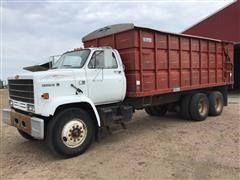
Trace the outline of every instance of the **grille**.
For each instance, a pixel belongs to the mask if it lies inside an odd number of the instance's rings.
[[[33,81],[32,79],[19,79],[15,80],[8,80],[9,90],[9,94],[10,98],[18,101],[30,103],[34,104]]]

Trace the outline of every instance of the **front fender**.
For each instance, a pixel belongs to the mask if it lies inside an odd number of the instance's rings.
[[[72,96],[67,96],[55,98],[52,100],[45,100],[49,102],[45,102],[45,103],[41,109],[43,109],[43,110],[40,114],[44,116],[47,116],[54,115],[54,114],[56,110],[59,106],[64,105],[75,103],[82,103],[82,102],[90,104],[95,114],[99,128],[101,125],[100,118],[97,110],[96,107],[92,101],[87,97],[83,95],[70,95]]]

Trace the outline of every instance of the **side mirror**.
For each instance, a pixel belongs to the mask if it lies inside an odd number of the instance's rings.
[[[60,55],[56,55],[54,56],[50,56],[49,59],[49,68],[51,68],[56,64],[57,64],[58,59],[62,56]]]

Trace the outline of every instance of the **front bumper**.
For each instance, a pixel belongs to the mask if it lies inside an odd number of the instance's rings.
[[[3,122],[8,125],[16,127],[16,128],[21,130],[28,134],[37,139],[44,139],[44,120],[39,118],[29,116],[15,111],[11,109],[3,109],[2,118]]]

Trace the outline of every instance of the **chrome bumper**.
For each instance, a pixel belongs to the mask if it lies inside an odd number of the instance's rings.
[[[37,139],[44,139],[44,120],[39,118],[33,117],[23,114],[17,112],[11,109],[3,109],[2,112],[2,119],[4,123],[17,128],[23,131],[28,134]]]

